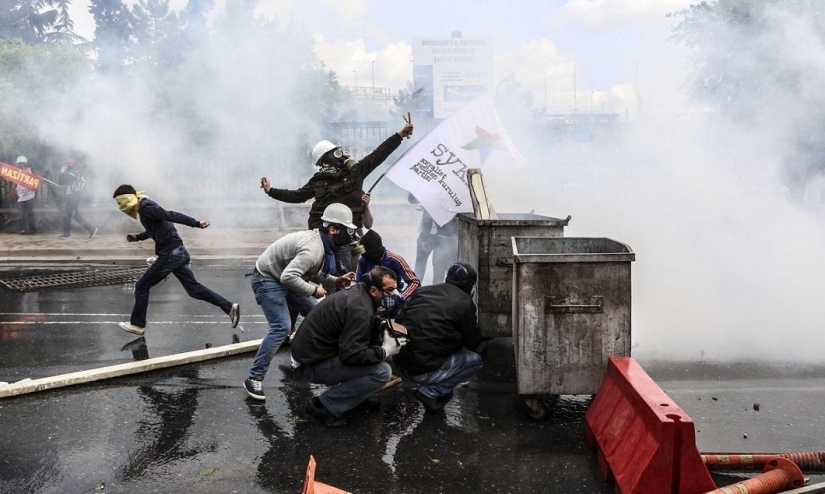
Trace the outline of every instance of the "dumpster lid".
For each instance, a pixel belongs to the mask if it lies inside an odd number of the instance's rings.
[[[479,225],[489,225],[508,226],[529,225],[533,226],[537,225],[542,226],[567,226],[572,217],[569,215],[564,219],[540,215],[532,213],[497,213],[498,219],[478,219],[471,213],[462,213],[458,214],[459,220],[468,222]]]
[[[588,262],[626,262],[635,261],[635,254],[629,245],[612,239],[600,237],[537,237],[515,236],[511,237],[514,263],[553,263]]]

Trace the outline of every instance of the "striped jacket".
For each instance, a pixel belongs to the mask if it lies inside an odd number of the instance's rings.
[[[420,281],[404,259],[400,256],[384,248],[384,253],[377,265],[383,266],[395,272],[399,282],[399,289],[402,297],[405,301],[417,290],[420,285]],[[376,264],[372,263],[361,256],[358,260],[356,274],[356,280],[360,280],[362,275],[368,273]]]

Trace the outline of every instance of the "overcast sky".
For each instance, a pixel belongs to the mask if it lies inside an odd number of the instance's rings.
[[[684,111],[685,51],[667,39],[674,20],[666,15],[688,7],[691,0],[551,0],[516,2],[502,0],[444,1],[426,0],[404,3],[364,0],[261,0],[258,4],[259,15],[297,24],[313,34],[319,57],[338,74],[342,85],[370,85],[374,75],[376,86],[390,87],[394,94],[412,77],[412,44],[415,37],[448,37],[456,29],[466,37],[490,37],[495,47],[497,81],[511,75],[520,83],[531,90],[536,106],[543,106],[546,80],[548,109],[552,112],[567,112],[573,109],[574,86],[579,111],[600,110],[611,112],[635,111],[637,88],[647,112]],[[73,3],[72,11],[78,33],[88,38],[94,36],[94,25],[85,0]],[[172,0],[172,8],[181,8],[187,0]]]

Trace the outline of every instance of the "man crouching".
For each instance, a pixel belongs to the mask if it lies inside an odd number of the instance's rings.
[[[395,272],[380,266],[372,269],[362,282],[355,284],[348,290],[342,290],[327,296],[306,316],[291,346],[293,364],[303,369],[304,378],[309,382],[333,386],[318,397],[312,398],[306,406],[307,411],[327,427],[342,427],[348,424],[345,414],[357,406],[385,385],[391,379],[391,366],[384,360],[397,354],[404,341],[392,337],[384,330],[378,315],[390,315],[397,301],[397,280]]]

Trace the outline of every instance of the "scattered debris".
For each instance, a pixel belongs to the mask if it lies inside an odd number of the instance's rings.
[[[718,401],[718,399],[719,398],[715,397],[710,398],[714,401]]]
[[[216,467],[203,467],[205,468],[201,469],[200,474],[202,476],[208,476],[213,474],[217,469]]]
[[[743,438],[747,439],[748,435],[747,437],[747,433],[744,433],[743,436]]]
[[[758,412],[759,410],[760,412],[760,404],[758,403],[754,403],[753,406],[753,410]]]

